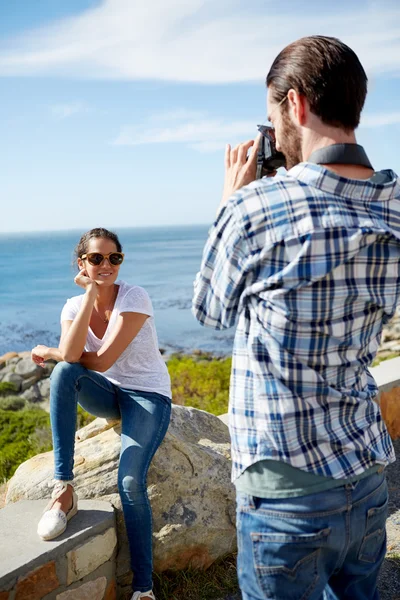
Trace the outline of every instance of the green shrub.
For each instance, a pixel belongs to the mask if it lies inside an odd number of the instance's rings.
[[[17,411],[22,409],[25,407],[26,401],[23,397],[17,396],[8,396],[4,398],[0,398],[0,410],[4,410]]]
[[[167,364],[171,379],[173,403],[195,407],[217,415],[226,413],[228,409],[229,388],[231,365],[231,358],[218,359],[207,356],[199,359],[193,356],[175,355],[169,359]]]
[[[391,359],[399,357],[399,353],[398,352],[389,353],[389,354],[385,356],[380,355],[376,356],[371,366],[373,367],[377,366],[382,362],[386,361],[387,360],[391,360]]]
[[[51,443],[41,444],[39,450],[35,436],[38,430],[45,429],[49,430],[49,415],[44,411],[40,409],[35,409],[16,412],[10,411],[0,410],[0,481],[7,480],[12,476],[19,464],[41,451],[47,451],[51,449]]]
[[[18,392],[18,385],[12,382],[0,382],[0,396],[6,396],[12,393]]]
[[[97,417],[93,415],[84,410],[81,406],[78,405],[77,418],[77,429],[79,429],[85,426],[91,422]]]

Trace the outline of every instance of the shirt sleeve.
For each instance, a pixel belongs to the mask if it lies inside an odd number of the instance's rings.
[[[151,300],[147,292],[141,287],[137,286],[128,290],[121,302],[119,309],[119,313],[128,312],[135,312],[147,315],[152,317],[154,313]]]
[[[68,299],[62,310],[60,320],[61,324],[64,321],[74,320],[75,316],[77,315],[78,309],[76,302],[73,301],[73,299]]]
[[[230,201],[220,212],[216,221],[209,231],[208,239],[205,246],[200,270],[196,277],[194,284],[194,295],[192,305],[192,311],[197,320],[203,325],[217,330],[230,328],[235,325],[240,304],[240,298],[245,288],[246,270],[246,264],[249,258],[246,241],[234,215],[234,204]]]

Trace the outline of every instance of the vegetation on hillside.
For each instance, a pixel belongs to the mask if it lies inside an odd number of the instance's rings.
[[[0,482],[10,478],[19,464],[38,453],[46,451],[52,447],[46,434],[50,429],[49,422],[49,415],[43,410],[37,408],[17,411],[13,410],[4,410],[0,409]],[[42,432],[46,433],[43,437]]]
[[[196,356],[174,355],[168,360],[168,368],[171,378],[173,402],[180,405],[191,406],[218,415],[226,413],[228,409],[229,386],[231,366],[231,358],[216,359],[207,353]]]

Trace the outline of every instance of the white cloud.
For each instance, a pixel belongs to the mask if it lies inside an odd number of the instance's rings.
[[[229,120],[222,117],[212,117],[206,113],[181,109],[149,116],[146,121],[134,126],[127,125],[121,128],[112,144],[118,146],[136,146],[150,144],[178,143],[183,144],[197,151],[204,153],[218,151],[224,148],[227,143],[234,145],[255,137],[259,120],[255,119],[237,120]],[[361,117],[361,128],[375,128],[389,125],[400,124],[400,112],[388,112],[384,113],[368,113]]]
[[[366,4],[363,0],[345,4],[331,4],[331,13],[320,9],[320,4],[308,1],[306,11],[304,3],[290,0],[282,8],[272,5],[266,9],[264,3],[250,3],[243,0],[160,0],[103,0],[99,5],[84,12],[2,43],[0,47],[0,75],[30,75],[43,74],[69,77],[138,80],[150,79],[207,83],[243,82],[263,79],[272,60],[284,45],[303,35],[318,33],[338,36],[355,49],[370,73],[383,72],[400,73],[400,9],[388,0]]]
[[[360,126],[364,128],[374,128],[383,126],[400,124],[400,111],[395,112],[388,112],[373,114],[367,114],[361,117],[361,121]]]
[[[51,113],[54,118],[61,120],[65,119],[77,114],[86,113],[90,112],[90,109],[84,104],[80,102],[76,102],[72,103],[69,103],[52,105],[50,108]]]
[[[221,118],[213,118],[201,113],[192,113],[183,110],[172,113],[166,113],[155,117],[165,125],[154,126],[154,117],[150,117],[147,122],[137,126],[126,126],[122,128],[112,144],[122,146],[134,146],[146,144],[183,143],[200,152],[213,152],[224,148],[227,143],[234,145],[245,140],[254,138],[257,133],[257,121],[248,119],[244,120],[229,120]],[[182,117],[187,113],[187,118]]]

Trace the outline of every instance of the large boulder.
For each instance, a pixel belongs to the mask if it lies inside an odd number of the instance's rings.
[[[154,567],[159,572],[167,569],[206,568],[219,558],[236,550],[235,515],[235,492],[230,480],[231,468],[229,434],[227,426],[217,417],[206,412],[191,408],[173,405],[170,426],[165,438],[151,464],[148,479],[148,491],[153,513]],[[117,486],[117,474],[120,445],[120,426],[102,419],[98,419],[77,433],[75,455],[75,484],[79,498],[110,500],[117,510],[119,533],[119,550],[117,568],[120,586],[128,583],[130,576],[127,543]],[[34,457],[20,465],[8,486],[6,503],[27,499],[47,498],[49,494],[48,485],[53,477],[53,453],[49,452]]]
[[[36,381],[41,378],[43,373],[42,368],[34,363],[31,359],[27,357],[19,361],[15,366],[15,373],[19,375],[24,379],[30,379],[35,378]]]

